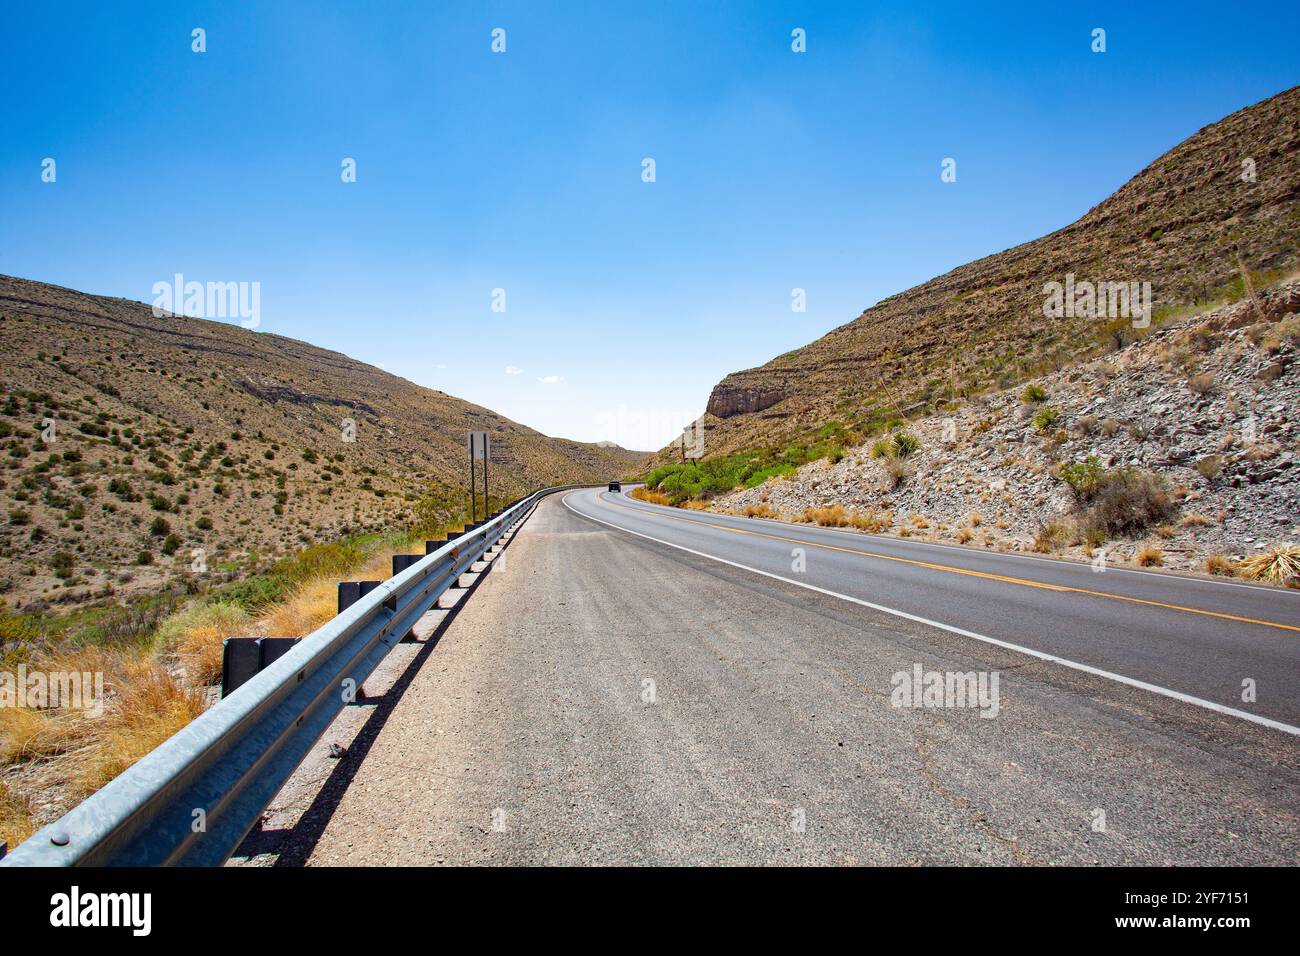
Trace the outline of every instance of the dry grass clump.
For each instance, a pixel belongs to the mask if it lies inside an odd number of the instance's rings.
[[[9,789],[4,782],[0,780],[0,843],[7,843],[11,849],[30,836],[34,829],[31,814],[30,801]]]
[[[1183,516],[1180,523],[1184,527],[1199,527],[1209,525],[1211,522],[1209,518],[1203,514],[1192,512]]]
[[[970,541],[975,536],[971,529],[962,527],[958,529],[954,536],[958,542],[964,544]]]
[[[680,503],[679,507],[685,510],[707,511],[712,509],[710,504],[706,501],[688,499]]]
[[[1235,572],[1235,567],[1232,561],[1224,555],[1215,554],[1206,558],[1204,562],[1204,569],[1206,573],[1217,576],[1233,576]]]
[[[200,605],[173,615],[163,622],[156,633],[154,641],[155,648],[162,654],[174,654],[184,669],[186,679],[193,685],[207,685],[219,682],[221,674],[223,641],[228,637],[251,636],[252,620],[248,612],[238,605],[226,603],[216,603],[208,605]]]
[[[969,515],[968,521],[971,528],[979,527],[983,519],[981,514],[977,513],[973,513]]]
[[[930,527],[929,523],[925,517],[919,514],[913,514],[910,519],[911,525],[918,530],[928,529]]]
[[[151,655],[136,648],[112,651],[85,645],[39,661],[39,668],[46,671],[76,671],[103,675],[104,695],[101,711],[12,708],[0,708],[0,758],[6,763],[65,754],[56,774],[69,785],[71,795],[78,798],[94,792],[198,716],[204,708],[204,692],[188,688]]]
[[[267,632],[273,636],[300,637],[310,633],[329,621],[336,615],[338,603],[337,581],[332,578],[310,580],[302,584],[283,602],[269,609],[266,619]],[[391,571],[391,556],[389,566],[384,571]],[[379,579],[388,577],[386,572]]]
[[[638,487],[629,492],[630,497],[649,503],[668,506],[672,505],[672,499],[667,495],[642,487]]]
[[[1281,544],[1245,559],[1237,565],[1236,570],[1239,576],[1252,580],[1259,580],[1282,584],[1292,587],[1300,587],[1300,546],[1292,544]]]
[[[884,512],[873,508],[865,512],[854,511],[850,516],[851,524],[855,529],[869,533],[879,533],[893,526],[893,515],[889,512]]]
[[[1059,551],[1069,543],[1071,536],[1071,529],[1064,521],[1054,520],[1042,523],[1036,533],[1032,549],[1037,553],[1053,553]]]
[[[187,688],[153,659],[141,656],[122,661],[120,672],[114,675],[103,717],[86,721],[88,747],[82,753],[74,754],[70,785],[74,796],[85,796],[99,789],[196,718],[204,709],[205,697],[201,690]]]
[[[0,709],[0,764],[7,764],[65,753],[83,745],[92,734],[97,718],[92,718],[86,710],[46,708],[4,707]],[[142,655],[138,650],[109,651],[94,645],[81,645],[61,649],[33,660],[28,667],[30,671],[103,675],[104,692],[107,697],[116,676],[122,672],[124,661]],[[94,686],[83,688],[85,693],[94,693]],[[85,700],[87,706],[93,705],[93,701]]]
[[[826,507],[809,507],[805,509],[802,521],[828,527],[845,527],[850,525],[850,517],[842,505],[836,504]]]
[[[744,517],[769,518],[774,519],[779,518],[779,512],[774,509],[765,503],[747,505],[743,510]]]
[[[1144,545],[1138,549],[1135,558],[1136,563],[1140,566],[1144,567],[1159,566],[1163,564],[1163,553],[1160,548],[1148,545]]]

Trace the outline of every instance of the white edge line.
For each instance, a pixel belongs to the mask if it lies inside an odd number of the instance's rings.
[[[1238,718],[1300,737],[1300,727],[1295,726],[1122,675],[922,617],[745,565],[622,527],[581,512],[570,506],[566,494],[562,499],[566,509],[578,516],[639,537],[701,557],[885,613],[1059,665],[1167,697],[1221,714]]]

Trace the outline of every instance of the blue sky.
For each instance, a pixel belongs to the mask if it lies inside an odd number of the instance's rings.
[[[261,329],[336,349],[433,388],[485,405],[548,434],[658,448],[702,408],[715,381],[819,337],[885,296],[1073,221],[1160,154],[1207,124],[1298,82],[1300,17],[1295,4],[999,4],[995,11],[940,3],[530,3],[7,3],[0,41],[0,272],[150,302],[154,283],[182,272],[187,279],[261,283]],[[192,28],[206,29],[207,53],[191,52]],[[41,182],[43,158],[56,158],[58,182]],[[357,160],[357,182],[340,182],[343,158]],[[791,311],[791,289],[806,289],[807,312]],[[957,160],[957,182],[940,181],[941,161]],[[793,28],[806,29],[807,53],[791,51]],[[1090,51],[1094,27],[1106,29],[1106,53]],[[491,30],[506,30],[506,53],[491,52]],[[491,311],[495,288],[506,289],[506,313]],[[642,182],[643,158],[655,159],[656,182]]]

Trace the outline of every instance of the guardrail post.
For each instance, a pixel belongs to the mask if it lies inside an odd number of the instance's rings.
[[[365,595],[369,593],[382,582],[376,581],[361,581],[357,582],[338,582],[338,600],[337,613],[341,613]]]
[[[224,699],[253,677],[291,649],[302,638],[290,637],[234,637],[223,640],[221,695]]]
[[[223,640],[221,698],[226,698],[240,686],[256,675],[260,669],[260,649],[253,637],[233,637]]]
[[[396,554],[392,556],[392,574],[395,576],[421,560],[425,556],[413,554]]]

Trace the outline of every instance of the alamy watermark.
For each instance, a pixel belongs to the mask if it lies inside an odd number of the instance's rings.
[[[248,330],[260,326],[260,282],[235,281],[202,283],[197,281],[186,281],[182,273],[176,273],[171,282],[162,281],[154,283],[151,290],[154,297],[152,307],[153,317],[162,318],[179,314],[194,318],[209,319],[240,319],[239,324]]]
[[[23,708],[36,710],[57,709],[73,709],[86,711],[87,716],[96,718],[102,715],[104,706],[104,676],[102,672],[50,671],[29,670],[26,664],[19,664],[15,671],[0,671],[0,707]]]
[[[981,718],[995,718],[1000,711],[999,672],[952,672],[924,671],[921,663],[915,663],[911,672],[901,671],[894,673],[891,679],[891,704],[897,708],[979,708]]]
[[[1151,282],[1129,282],[1076,280],[1074,273],[1067,273],[1064,283],[1052,281],[1043,285],[1044,302],[1041,311],[1046,318],[1080,317],[1085,318],[1132,318],[1134,328],[1146,328],[1150,323],[1152,304]]]

